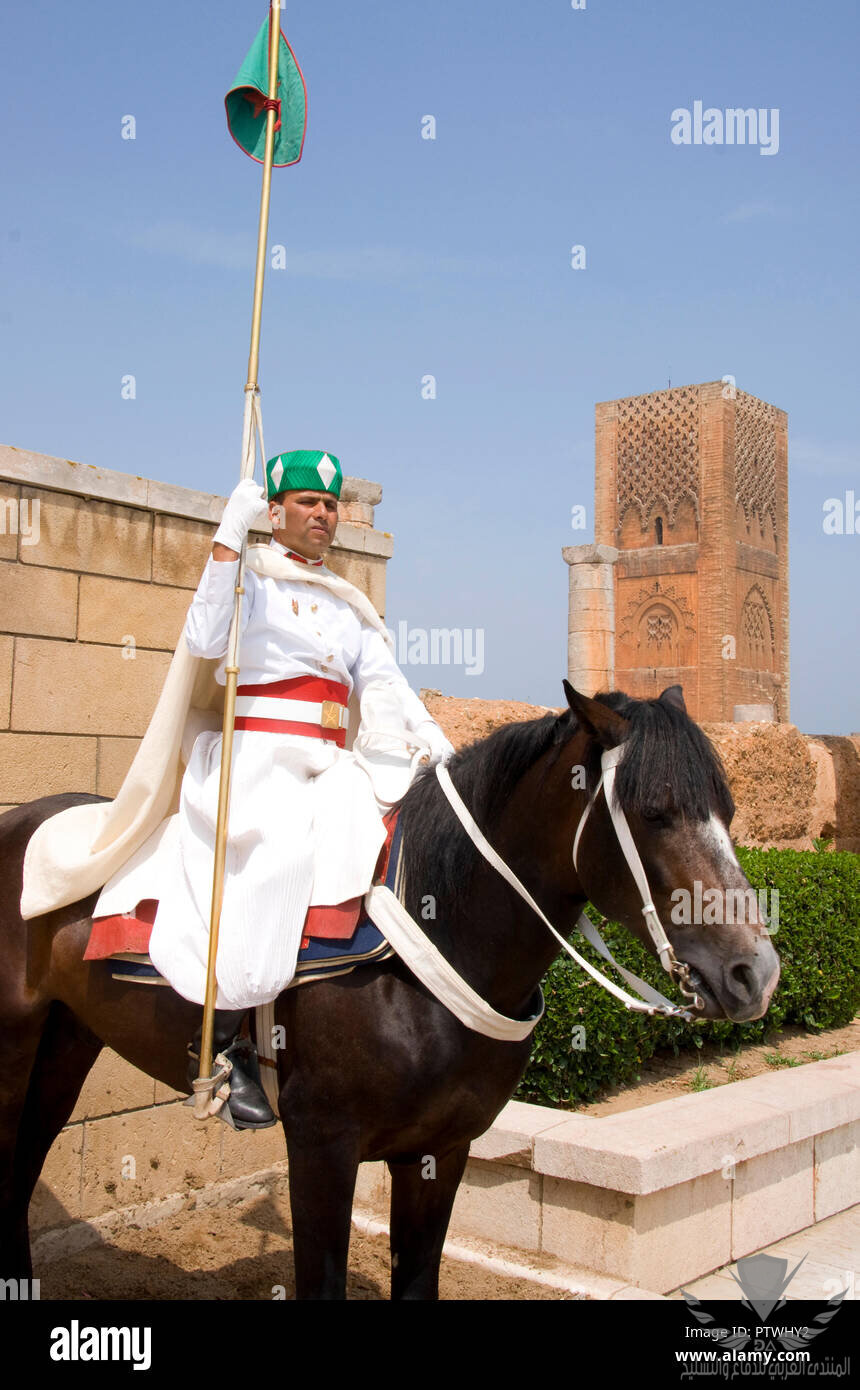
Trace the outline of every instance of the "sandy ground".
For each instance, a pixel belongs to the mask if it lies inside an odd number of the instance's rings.
[[[185,1212],[148,1229],[130,1228],[114,1235],[109,1244],[89,1249],[77,1255],[47,1262],[39,1270],[42,1299],[141,1300],[265,1300],[294,1297],[289,1206],[286,1196],[264,1196],[243,1205]],[[439,1297],[445,1301],[492,1300],[573,1300],[574,1295],[542,1288],[526,1280],[503,1278],[471,1265],[443,1259]],[[352,1230],[347,1296],[349,1300],[388,1300],[390,1290],[388,1237],[364,1234]]]
[[[788,1025],[772,1043],[747,1045],[738,1052],[728,1051],[721,1054],[718,1047],[712,1044],[682,1050],[676,1058],[671,1052],[650,1059],[643,1067],[637,1084],[621,1088],[615,1088],[596,1101],[577,1108],[577,1112],[599,1117],[659,1102],[698,1090],[729,1084],[735,1081],[766,1074],[772,1070],[819,1061],[844,1052],[860,1050],[860,1016],[848,1025],[814,1034],[797,1025]]]
[[[186,1211],[146,1229],[131,1227],[114,1234],[108,1243],[44,1264],[39,1270],[42,1299],[142,1300],[267,1300],[294,1297],[289,1207],[286,1193],[261,1196],[241,1205]],[[859,1018],[849,1025],[813,1036],[799,1027],[787,1027],[775,1042],[721,1055],[714,1045],[653,1059],[642,1069],[641,1080],[579,1110],[600,1117],[699,1090],[702,1078],[714,1087],[769,1072],[774,1066],[799,1065],[860,1048]],[[443,1259],[439,1296],[445,1301],[492,1300],[570,1300],[572,1295],[486,1272],[472,1265]],[[390,1294],[388,1238],[352,1231],[347,1297],[351,1300],[387,1300]]]

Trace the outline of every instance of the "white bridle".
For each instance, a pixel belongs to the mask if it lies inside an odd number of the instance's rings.
[[[653,903],[646,874],[623,810],[614,793],[615,773],[624,752],[624,742],[603,752],[601,758],[601,776],[582,814],[574,838],[572,856],[574,866],[578,874],[577,849],[588,816],[602,788],[615,833],[642,900],[642,911],[648,931],[662,965],[691,1001],[692,1007],[702,1006],[698,995],[689,988],[689,967],[678,962]]]
[[[501,1041],[520,1041],[529,1036],[544,1012],[541,991],[536,990],[538,1007],[525,1019],[513,1019],[496,1011],[468,985],[404,908],[402,886],[397,895],[384,885],[375,885],[365,896],[365,909],[400,957],[421,982],[468,1028]],[[690,1008],[674,1004],[661,993],[616,962],[598,931],[583,911],[576,924],[577,929],[640,997],[634,997],[585,960],[556,930],[521,882],[488,842],[459,795],[443,762],[435,765],[437,779],[456,816],[480,853],[541,919],[562,948],[593,979],[630,1009],[652,1015],[659,1014],[694,1022]],[[616,767],[622,755],[623,745],[602,753],[602,775],[581,816],[573,842],[573,866],[585,823],[601,789],[605,792],[610,815],[623,852],[640,891],[646,923],[663,966],[691,1001],[690,1007],[701,1006],[699,998],[689,985],[689,967],[678,963],[652,902],[644,870],[623,812],[612,795]]]
[[[436,775],[445,794],[459,820],[482,855],[533,909],[565,951],[597,982],[631,1009],[653,1015],[657,1013],[693,1021],[695,1017],[690,1011],[690,1007],[703,1007],[699,997],[689,986],[688,967],[678,962],[652,901],[646,875],[622,808],[613,795],[616,767],[624,752],[624,743],[602,753],[600,779],[582,814],[574,838],[572,855],[575,868],[579,842],[588,816],[600,792],[604,790],[611,819],[621,848],[641,896],[646,924],[662,965],[690,1000],[690,1006],[679,1006],[616,962],[597,929],[583,911],[575,926],[604,959],[608,961],[640,996],[636,999],[588,963],[553,926],[523,885],[485,838],[454,787],[448,771],[442,763],[436,764]]]

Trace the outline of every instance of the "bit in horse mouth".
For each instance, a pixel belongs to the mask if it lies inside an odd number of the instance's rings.
[[[713,1001],[713,993],[709,990],[701,972],[695,967],[689,966],[688,981],[689,988],[697,994],[702,1007],[699,1011],[703,1013],[707,1007],[709,1000]],[[696,1004],[691,1004],[691,1009],[696,1012]]]

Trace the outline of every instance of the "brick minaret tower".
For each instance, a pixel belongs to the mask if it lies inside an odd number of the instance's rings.
[[[617,687],[636,697],[652,697],[669,684],[682,684],[689,713],[699,721],[723,721],[745,718],[789,720],[787,500],[787,417],[785,412],[724,382],[710,382],[600,403],[596,412],[595,545],[568,548],[563,554],[570,566],[570,680],[586,693]]]

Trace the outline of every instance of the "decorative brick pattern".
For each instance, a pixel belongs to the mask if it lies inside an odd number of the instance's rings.
[[[740,656],[742,665],[755,669],[772,669],[775,650],[774,625],[768,601],[758,584],[749,590],[743,606],[740,622],[741,651]]]
[[[635,596],[628,598],[619,629],[619,664],[631,667],[665,668],[687,665],[694,659],[695,616],[685,593],[677,586],[657,578],[648,587],[640,587]]]
[[[735,444],[735,496],[743,509],[748,525],[754,513],[762,526],[765,516],[769,514],[777,537],[781,532],[777,512],[776,489],[776,410],[772,405],[740,391],[736,398]]]
[[[697,387],[682,387],[639,397],[618,400],[618,436],[617,513],[619,522],[630,505],[637,507],[644,529],[655,506],[660,503],[665,509],[670,527],[674,522],[676,508],[683,497],[689,497],[698,509],[699,483],[698,413]]]

